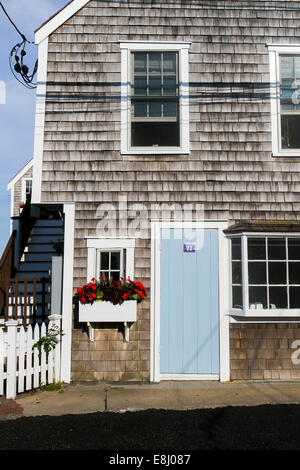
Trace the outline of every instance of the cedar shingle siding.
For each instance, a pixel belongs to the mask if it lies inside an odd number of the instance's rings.
[[[49,37],[46,118],[41,201],[76,202],[74,288],[86,281],[87,251],[85,237],[95,235],[97,206],[103,202],[118,203],[119,195],[126,195],[130,206],[138,201],[146,204],[166,202],[204,203],[204,219],[227,220],[229,225],[242,220],[296,220],[299,209],[300,167],[297,158],[272,158],[271,139],[268,43],[300,43],[300,1],[227,1],[197,0],[163,1],[92,1]],[[191,151],[189,155],[120,155],[120,90],[121,70],[119,41],[127,40],[166,41],[191,41],[189,53],[190,91],[190,139]],[[73,337],[73,378],[92,380],[149,380],[150,316],[149,295],[138,315],[140,319],[131,329],[131,342],[125,345],[116,329],[100,329],[94,343],[88,343],[86,333],[76,330]],[[138,240],[135,252],[135,277],[150,287],[150,233],[148,238]]]

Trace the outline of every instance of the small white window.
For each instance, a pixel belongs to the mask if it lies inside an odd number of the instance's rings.
[[[243,234],[231,237],[231,306],[233,314],[249,316],[300,316],[300,236],[282,235]]]
[[[300,135],[299,131],[300,121],[300,45],[279,46],[273,45],[269,47],[270,63],[271,101],[272,144],[273,156],[300,156]]]
[[[22,200],[21,202],[25,203],[28,199],[29,201],[31,200],[32,188],[32,178],[23,178],[22,181]]]
[[[139,154],[146,153],[189,153],[189,96],[188,73],[188,53],[189,43],[166,43],[162,42],[154,43],[135,43],[127,42],[121,43],[122,73],[121,144],[121,152]]]
[[[134,257],[135,239],[111,239],[89,238],[87,240],[88,255],[87,276],[87,281],[90,281],[93,277],[98,278],[104,274],[109,279],[119,280],[122,277],[134,280]]]
[[[105,275],[107,279],[120,280],[121,277],[126,277],[126,273],[125,269],[126,265],[126,260],[124,259],[126,254],[126,249],[121,249],[119,250],[97,250],[97,277]]]

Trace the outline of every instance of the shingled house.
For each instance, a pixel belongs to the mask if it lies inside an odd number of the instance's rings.
[[[35,32],[39,55],[36,123],[33,168],[32,207],[64,216],[64,257],[62,305],[63,327],[63,380],[138,381],[182,380],[295,379],[300,377],[296,340],[300,338],[300,131],[300,1],[222,0],[195,0],[163,2],[159,0],[73,0]],[[79,321],[78,306],[73,297],[77,288],[103,272],[118,279],[122,276],[141,281],[147,288],[147,298],[138,306],[136,321]]]

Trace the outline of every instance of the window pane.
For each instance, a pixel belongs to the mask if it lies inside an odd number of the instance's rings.
[[[287,303],[287,287],[270,287],[269,290],[269,296],[270,308],[287,308],[288,304]]]
[[[268,265],[269,284],[285,284],[287,283],[286,272],[286,263],[282,262],[281,263],[277,262],[270,262]]]
[[[147,103],[145,102],[135,102],[134,105],[134,117],[147,117]]]
[[[264,238],[249,238],[248,241],[248,258],[249,260],[260,259],[266,259],[266,247],[265,243],[266,243]]]
[[[163,56],[163,69],[164,73],[171,73],[175,74],[176,72],[176,59],[177,53],[164,53]]]
[[[291,56],[280,56],[281,76],[281,78],[290,78],[294,76],[293,65],[293,57]]]
[[[234,262],[236,261],[232,262],[232,283],[235,284],[242,284],[242,263],[240,262]]]
[[[162,104],[159,102],[150,102],[149,105],[149,116],[152,117],[161,117],[162,115]]]
[[[240,286],[233,286],[232,291],[232,308],[238,308],[242,309],[243,308],[243,304],[242,287]]]
[[[289,283],[292,284],[300,284],[300,263],[294,263],[290,262],[289,265]]]
[[[100,270],[108,270],[109,268],[109,252],[101,252],[100,259]]]
[[[290,299],[290,308],[300,308],[300,287],[290,287],[289,291]]]
[[[151,146],[180,146],[179,129],[179,122],[167,122],[161,121],[159,122],[132,122],[131,131],[132,131],[131,138],[131,145],[140,147]]]
[[[288,241],[288,259],[291,260],[300,260],[300,238],[289,238]]]
[[[295,78],[299,78],[300,76],[300,56],[295,56],[294,61],[294,70]]]
[[[101,278],[103,275],[106,276],[107,279],[109,279],[109,272],[103,271],[101,271],[100,274]]]
[[[250,287],[249,290],[249,303],[250,309],[253,308],[262,308],[266,309],[267,307],[267,287]]]
[[[150,77],[149,80],[149,95],[152,96],[161,96],[162,94],[162,87],[161,78],[159,77]]]
[[[145,77],[135,77],[134,84],[134,95],[137,96],[147,96],[147,78]]]
[[[154,53],[149,53],[149,73],[161,73],[161,53],[159,52],[152,52]]]
[[[134,55],[134,73],[141,73],[146,74],[147,72],[147,53],[141,52],[135,52]]]
[[[232,260],[241,260],[241,238],[234,238],[231,240],[232,254]]]
[[[111,269],[114,270],[120,270],[120,252],[112,252],[111,255]]]
[[[176,87],[177,89],[176,81],[176,77],[164,77],[164,81],[163,92],[164,96],[176,96]]]
[[[178,106],[177,102],[166,102],[164,103],[163,104],[163,116],[166,117],[173,117],[177,118],[177,112]]]
[[[249,262],[248,265],[248,274],[249,284],[266,284],[266,263],[264,262]]]
[[[282,115],[281,118],[282,142],[282,148],[287,149],[296,149],[300,148],[300,134],[299,130],[300,126],[300,115]]]
[[[267,243],[268,241],[268,259],[271,260],[285,260],[286,258],[286,246],[285,239],[283,238],[278,238],[280,239],[274,238],[268,238]]]
[[[117,272],[111,272],[111,275],[110,276],[113,280],[118,281],[120,278],[120,272],[116,271]]]

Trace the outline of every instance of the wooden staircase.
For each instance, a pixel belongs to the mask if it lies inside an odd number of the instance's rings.
[[[17,320],[25,325],[46,322],[50,311],[51,294],[50,296],[52,257],[62,253],[64,234],[64,223],[57,211],[43,210],[39,211],[35,210],[31,211],[29,206],[26,205],[17,221],[20,231],[13,231],[0,262],[0,323],[12,318]]]

